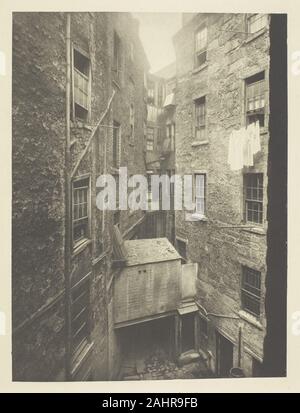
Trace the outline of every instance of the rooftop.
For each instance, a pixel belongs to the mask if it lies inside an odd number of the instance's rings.
[[[131,266],[150,263],[160,262],[180,259],[182,258],[167,238],[157,238],[153,239],[148,239],[128,240],[123,243],[127,252],[127,266]]]

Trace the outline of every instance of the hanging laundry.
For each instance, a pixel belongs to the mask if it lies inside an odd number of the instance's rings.
[[[240,134],[239,131],[232,131],[232,132],[229,138],[228,162],[230,166],[231,170],[238,170],[242,168],[243,166],[243,139],[240,138]]]
[[[260,137],[260,128],[258,120],[256,123],[252,123],[246,127],[243,127],[237,131],[232,131],[229,138],[228,155],[228,163],[232,171],[240,170],[245,166],[253,166],[253,158],[255,154],[261,150]]]

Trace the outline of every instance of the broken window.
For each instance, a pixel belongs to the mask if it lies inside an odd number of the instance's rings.
[[[89,58],[74,48],[73,53],[73,81],[74,93],[73,100],[74,98],[73,107],[73,117],[79,119],[83,121],[88,121],[90,106],[90,80],[91,76],[90,71],[90,62]]]
[[[195,100],[195,139],[201,141],[205,140],[206,136],[206,104],[205,97],[201,97],[200,99]]]
[[[73,244],[77,245],[89,237],[89,177],[84,179],[79,179],[73,182],[73,238]]]
[[[243,266],[242,271],[242,289],[241,293],[242,309],[250,313],[255,316],[260,316],[261,287],[261,273],[245,266]]]
[[[248,32],[252,34],[253,33],[255,33],[261,30],[267,26],[268,22],[268,18],[266,14],[254,14],[248,17]]]
[[[147,128],[147,138],[146,147],[147,151],[153,151],[154,149],[154,129],[152,128]]]
[[[249,222],[259,224],[263,223],[263,173],[253,173],[249,174],[244,174],[244,182],[245,204],[245,218],[246,222]]]
[[[207,27],[202,28],[196,32],[195,37],[195,68],[199,67],[200,66],[206,62],[207,56]]]
[[[265,80],[264,71],[257,74],[246,79],[246,124],[248,125],[254,122],[259,121],[260,127],[265,127]]]
[[[113,67],[112,72],[113,70],[113,80],[120,84],[121,80],[121,42],[120,38],[116,32],[114,32],[113,54]]]
[[[72,351],[73,359],[77,358],[88,343],[89,341],[89,313],[90,291],[90,283],[89,274],[81,280],[71,288],[71,327],[72,347]]]
[[[195,212],[200,215],[203,216],[205,215],[206,203],[206,174],[196,174],[195,177]]]
[[[120,125],[118,122],[114,121],[113,124],[113,146],[112,151],[113,163],[113,167],[118,168],[120,165]]]

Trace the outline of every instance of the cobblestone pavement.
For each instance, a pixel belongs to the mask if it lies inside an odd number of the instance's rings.
[[[173,362],[164,350],[158,349],[150,354],[138,355],[131,355],[125,359],[122,367],[121,380],[160,380],[183,379],[192,379],[213,377],[212,373],[207,368],[201,359],[189,363],[183,366],[179,366]]]

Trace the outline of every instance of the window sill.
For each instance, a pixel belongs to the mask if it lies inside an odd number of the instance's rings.
[[[249,37],[243,41],[245,42],[243,43],[247,44],[255,40],[260,37],[268,31],[268,29],[269,28],[265,27],[254,33],[249,33],[248,35]]]
[[[185,220],[187,221],[194,222],[198,221],[207,222],[208,220],[208,218],[204,215],[197,213],[190,213],[186,212],[185,216]]]
[[[92,241],[91,240],[86,238],[74,245],[73,250],[72,257],[74,257],[84,250],[87,246],[91,244]]]
[[[83,129],[87,129],[85,130],[91,131],[93,130],[92,126],[91,126],[88,124],[84,122],[79,120],[75,120],[76,121],[73,121],[71,126],[73,127],[71,128]]]
[[[195,68],[192,70],[192,74],[196,74],[208,67],[208,62],[203,63],[201,66]]]
[[[205,141],[193,141],[191,144],[192,147],[196,147],[204,145],[206,145],[210,142],[207,140],[203,140]]]
[[[254,227],[256,226],[251,227],[247,227],[247,224],[245,224],[245,228],[242,228],[243,231],[259,235],[266,235],[266,229],[262,227]]]
[[[260,321],[254,316],[247,312],[243,310],[241,310],[238,312],[238,316],[242,319],[256,327],[261,330],[263,330],[263,327]]]

